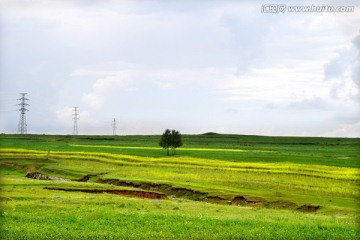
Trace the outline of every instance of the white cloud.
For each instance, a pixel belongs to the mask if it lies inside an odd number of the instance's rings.
[[[54,111],[56,112],[56,116],[59,121],[63,122],[67,122],[69,121],[67,120],[72,118],[73,110],[75,108],[71,107],[65,107],[61,109]]]
[[[359,77],[360,73],[360,41],[357,39],[360,39],[360,35],[354,38],[353,43],[345,48],[339,49],[336,56],[329,62],[325,66],[324,70],[325,80],[330,81],[332,85],[331,94],[332,92],[332,97],[340,99],[349,99],[358,100],[360,96],[360,82]]]
[[[311,66],[300,67],[294,68],[273,68],[253,69],[251,73],[239,77],[235,76],[228,80],[218,84],[217,88],[230,94],[229,99],[234,100],[254,100],[272,102],[278,102],[300,100],[317,97],[322,98],[326,98],[328,94],[328,85],[326,82],[322,82],[322,74],[317,73],[316,69],[311,69]]]
[[[108,75],[95,81],[93,85],[91,93],[84,93],[82,99],[85,104],[92,108],[97,109],[101,108],[103,104],[109,97],[113,92],[117,93],[127,89],[132,86],[133,79],[135,74],[133,71],[126,70],[120,71],[115,72],[111,71],[107,73],[103,70],[102,73]],[[96,71],[94,75],[99,75]]]
[[[95,109],[99,109],[102,105],[104,101],[103,98],[98,95],[94,93],[84,93],[82,99],[83,102],[88,106]]]
[[[353,44],[357,51],[357,55],[353,63],[352,70],[352,78],[353,82],[357,85],[358,89],[360,89],[360,34],[353,39]],[[359,94],[360,96],[360,93]]]
[[[122,61],[108,61],[90,65],[78,66],[71,72],[70,76],[78,77],[79,76],[83,77],[84,76],[92,76],[99,77],[104,76],[115,75],[122,71],[136,70],[140,70],[144,67],[143,66]]]

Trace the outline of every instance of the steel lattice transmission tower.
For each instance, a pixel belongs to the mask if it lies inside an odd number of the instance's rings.
[[[79,119],[78,115],[79,117],[78,107],[74,107],[73,120],[74,120],[73,131],[73,135],[78,135],[78,131],[77,120]]]
[[[117,125],[116,119],[114,117],[112,125],[113,131],[113,135],[116,135]]]
[[[29,99],[24,96],[28,93],[20,93],[22,98],[16,99],[20,101],[20,102],[18,105],[21,107],[17,110],[20,111],[20,117],[18,125],[18,133],[21,134],[27,134],[27,130],[26,115],[26,111],[28,111],[28,109],[26,107],[30,105],[25,102],[29,100]]]

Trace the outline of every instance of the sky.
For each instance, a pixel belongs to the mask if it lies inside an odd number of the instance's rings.
[[[160,134],[167,128],[179,130],[182,134],[198,134],[208,132],[239,134],[281,136],[360,137],[360,4],[355,1],[247,1],[133,0],[0,0],[0,133],[16,133],[18,129],[20,93],[27,93],[29,107],[26,113],[28,134],[73,134],[73,107],[79,107],[78,134],[111,135],[113,118],[117,123],[117,135],[146,134]],[[302,6],[354,6],[354,12],[291,12],[286,9],[291,5]],[[267,13],[262,11],[264,4],[286,4],[285,12]]]

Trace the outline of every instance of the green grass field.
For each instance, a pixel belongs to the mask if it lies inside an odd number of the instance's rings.
[[[183,136],[184,145],[176,151],[176,156],[168,157],[158,145],[160,136],[88,136],[0,135],[1,208],[0,213],[2,239],[359,239],[358,229],[360,168],[360,138],[321,138],[273,137],[209,134]],[[67,181],[41,180],[25,177],[28,172],[36,172],[47,176],[63,178]]]

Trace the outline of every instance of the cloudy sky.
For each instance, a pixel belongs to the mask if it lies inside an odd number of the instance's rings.
[[[18,104],[19,93],[26,92],[30,100],[27,121],[29,133],[43,133],[72,134],[72,110],[75,105],[80,109],[80,118],[78,122],[79,134],[112,134],[112,119],[116,117],[118,124],[117,134],[161,134],[165,128],[173,128],[188,134],[211,132],[242,134],[350,137],[360,137],[360,5],[354,1],[319,1],[314,5],[345,6],[355,6],[354,12],[344,13],[295,13],[286,11],[282,13],[261,13],[262,5],[272,1],[209,1],[151,0],[147,1],[103,0],[0,0],[0,101],[0,132],[16,134],[19,117]],[[291,1],[292,5],[312,5],[315,1]],[[289,0],[274,2],[289,4]]]

